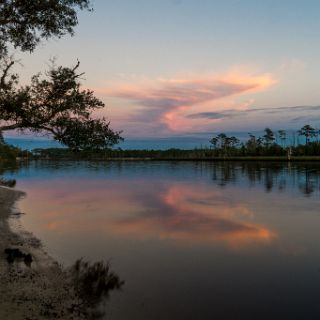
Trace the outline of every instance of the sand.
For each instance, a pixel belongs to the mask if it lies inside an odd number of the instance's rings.
[[[29,233],[24,231],[22,227],[16,228],[18,231],[13,231],[11,227],[13,220],[15,225],[19,224],[19,212],[15,206],[18,200],[25,195],[24,193],[3,187],[0,187],[0,319],[16,320],[61,319],[85,319],[75,308],[79,303],[68,276],[61,266],[48,255],[44,250],[39,240]],[[32,254],[33,260],[31,267],[26,266],[24,261],[16,261],[13,263],[8,263],[4,250],[7,248],[18,248],[23,252]]]

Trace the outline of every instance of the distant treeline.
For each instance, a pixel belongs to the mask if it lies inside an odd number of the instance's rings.
[[[93,160],[116,159],[169,160],[181,159],[183,160],[222,159],[237,160],[240,158],[244,158],[248,160],[255,160],[258,158],[262,160],[285,160],[289,159],[294,160],[320,160],[320,132],[309,125],[305,125],[301,129],[297,131],[297,135],[304,137],[304,144],[289,144],[287,134],[285,130],[272,131],[270,128],[266,128],[263,135],[258,137],[250,133],[246,141],[240,141],[237,137],[231,136],[221,133],[215,136],[210,139],[210,147],[188,150],[172,148],[167,150],[131,150],[113,149],[97,150],[93,151],[92,149],[79,151],[63,148],[35,149],[31,152],[25,151],[0,143],[0,160],[6,158],[13,159],[17,157],[36,159],[75,160],[82,159]]]
[[[146,160],[239,160],[243,159],[252,160],[287,160],[288,156],[287,151],[283,149],[276,154],[272,153],[271,149],[269,153],[266,152],[261,149],[259,153],[253,154],[246,154],[242,149],[228,150],[228,153],[219,153],[219,150],[211,149],[201,149],[185,150],[179,149],[157,150],[111,150],[95,152],[85,152],[87,151],[76,152],[66,149],[52,149],[40,149],[34,150],[30,159],[64,160]],[[290,155],[291,160],[315,160],[320,161],[320,143],[312,143],[312,145],[317,144],[317,153],[307,152],[306,154],[305,149],[294,148],[291,157]]]
[[[0,140],[0,160],[1,162],[6,161],[14,161],[18,158],[20,157],[22,158],[28,156],[32,156],[32,154],[28,151],[24,151],[19,148],[9,145],[8,145],[3,142],[2,144]]]
[[[265,128],[263,137],[257,137],[250,133],[247,141],[241,143],[238,138],[221,133],[211,139],[210,142],[212,146],[214,156],[290,156],[320,156],[320,131],[308,125],[304,125],[301,129],[297,131],[297,136],[304,136],[305,144],[296,144],[296,139],[290,139],[291,143],[288,143],[288,138],[285,130],[278,130],[276,133],[269,128]]]
[[[147,159],[155,159],[159,160],[174,159],[183,159],[187,160],[224,158],[233,159],[243,158],[252,159],[258,157],[266,159],[273,157],[273,159],[283,159],[307,156],[320,156],[320,150],[319,131],[309,125],[305,125],[301,129],[297,131],[297,134],[304,137],[305,143],[297,145],[289,145],[287,139],[287,135],[285,130],[279,130],[275,133],[269,128],[265,128],[263,137],[257,137],[250,133],[247,141],[241,142],[238,138],[221,133],[213,137],[210,141],[211,146],[208,148],[197,148],[190,150],[186,150],[173,148],[166,150],[131,150],[113,149],[94,151],[86,151],[76,152],[69,149],[61,149],[57,148],[45,149],[34,149],[33,154],[34,158],[61,159]]]

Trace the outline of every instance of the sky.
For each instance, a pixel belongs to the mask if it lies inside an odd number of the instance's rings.
[[[262,130],[267,127],[274,129],[297,129],[306,123],[320,128],[320,1],[314,0],[146,0],[94,0],[94,12],[79,12],[79,24],[74,37],[67,36],[61,39],[52,39],[42,43],[33,54],[18,54],[22,64],[19,71],[22,75],[22,81],[27,82],[31,75],[49,69],[49,60],[55,58],[57,64],[71,66],[76,64],[77,58],[81,62],[80,69],[86,73],[82,82],[84,87],[94,90],[95,94],[105,102],[106,108],[98,112],[95,116],[105,116],[110,120],[112,129],[122,130],[124,138],[137,137],[164,137],[194,135],[198,136],[219,132],[245,132]]]

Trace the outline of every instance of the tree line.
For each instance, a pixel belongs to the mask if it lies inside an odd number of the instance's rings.
[[[293,155],[297,156],[306,155],[320,155],[320,143],[318,139],[320,136],[320,131],[307,124],[305,125],[296,132],[298,136],[302,136],[305,142],[304,144],[296,143],[295,139],[289,142],[289,138],[287,132],[284,130],[279,130],[275,132],[269,128],[264,128],[264,135],[258,137],[251,133],[249,133],[249,139],[242,143],[236,136],[228,136],[224,133],[221,133],[214,137],[209,141],[213,149],[213,156],[276,156]]]

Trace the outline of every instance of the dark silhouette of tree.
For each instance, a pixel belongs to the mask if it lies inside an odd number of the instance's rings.
[[[109,123],[104,118],[100,119],[93,119],[91,115],[94,110],[104,107],[104,103],[95,97],[91,90],[81,90],[80,78],[82,74],[77,73],[79,62],[74,68],[58,67],[52,66],[44,79],[40,74],[32,77],[30,86],[18,87],[16,83],[17,76],[8,74],[9,69],[5,67],[0,87],[0,127],[0,131],[5,131],[18,129],[23,130],[27,129],[33,132],[47,132],[52,134],[53,138],[74,150],[94,150],[107,148],[117,143],[121,140],[120,133],[110,130]],[[13,66],[12,62],[6,66]]]
[[[41,39],[47,39],[51,37],[60,37],[66,34],[74,34],[74,28],[78,22],[76,9],[90,9],[90,0],[35,0],[31,1],[19,0],[4,0],[0,2],[0,59],[8,53],[8,45],[18,48],[23,51],[28,51],[32,52]]]
[[[261,148],[262,144],[262,138],[256,138],[256,136],[250,133],[249,134],[249,138],[245,145],[248,153],[251,154],[256,154],[258,148]]]
[[[210,142],[213,146],[215,150],[217,147],[218,142],[218,138],[217,137],[213,137],[210,141]]]
[[[69,274],[71,278],[71,282],[79,299],[79,303],[75,303],[72,311],[78,311],[78,314],[85,316],[85,319],[99,319],[103,318],[105,314],[104,310],[99,310],[99,304],[109,298],[111,292],[115,290],[119,290],[123,287],[124,283],[117,274],[110,270],[110,264],[102,262],[90,263],[81,259],[76,261],[74,265],[69,270]]]
[[[225,149],[226,145],[226,143],[227,135],[223,133],[221,133],[217,136],[218,142],[218,143],[221,149]]]
[[[309,144],[311,138],[315,137],[316,135],[316,131],[313,127],[309,125],[305,125],[299,130],[298,131],[299,136],[305,136],[306,145]]]
[[[284,130],[278,130],[278,132],[279,138],[281,142],[281,146],[284,147],[286,142],[286,137],[287,139],[286,135],[286,131]]]
[[[230,137],[223,133],[217,135],[210,140],[211,144],[214,146],[214,150],[200,155],[200,153],[192,156],[197,157],[241,157],[252,156],[256,157],[263,156],[268,157],[277,156],[285,158],[286,155],[286,160],[291,161],[293,157],[306,156],[320,156],[320,150],[319,133],[318,129],[315,129],[310,126],[306,125],[299,132],[300,135],[306,136],[306,144],[293,145],[293,141],[289,144],[286,143],[287,133],[283,130],[277,130],[277,139],[276,141],[274,132],[269,128],[265,128],[265,133],[263,137],[257,137],[253,134],[249,133],[249,138],[247,141],[241,142],[234,136]],[[312,138],[317,138],[312,141],[309,140]],[[181,152],[179,156],[183,156]]]
[[[264,133],[265,131],[264,137],[263,135],[265,145],[267,146],[265,147],[268,147],[274,143],[275,139],[273,131],[269,128],[265,128]]]
[[[239,145],[240,141],[240,140],[233,136],[229,137],[226,138],[226,143],[228,148],[235,148]]]
[[[232,149],[235,150],[238,146],[240,142],[237,138],[233,136],[229,137],[225,134],[224,133],[220,133],[220,134],[210,140],[210,142],[214,147],[215,150],[219,149],[218,150],[218,152],[223,154],[224,156],[228,154],[229,154]]]

